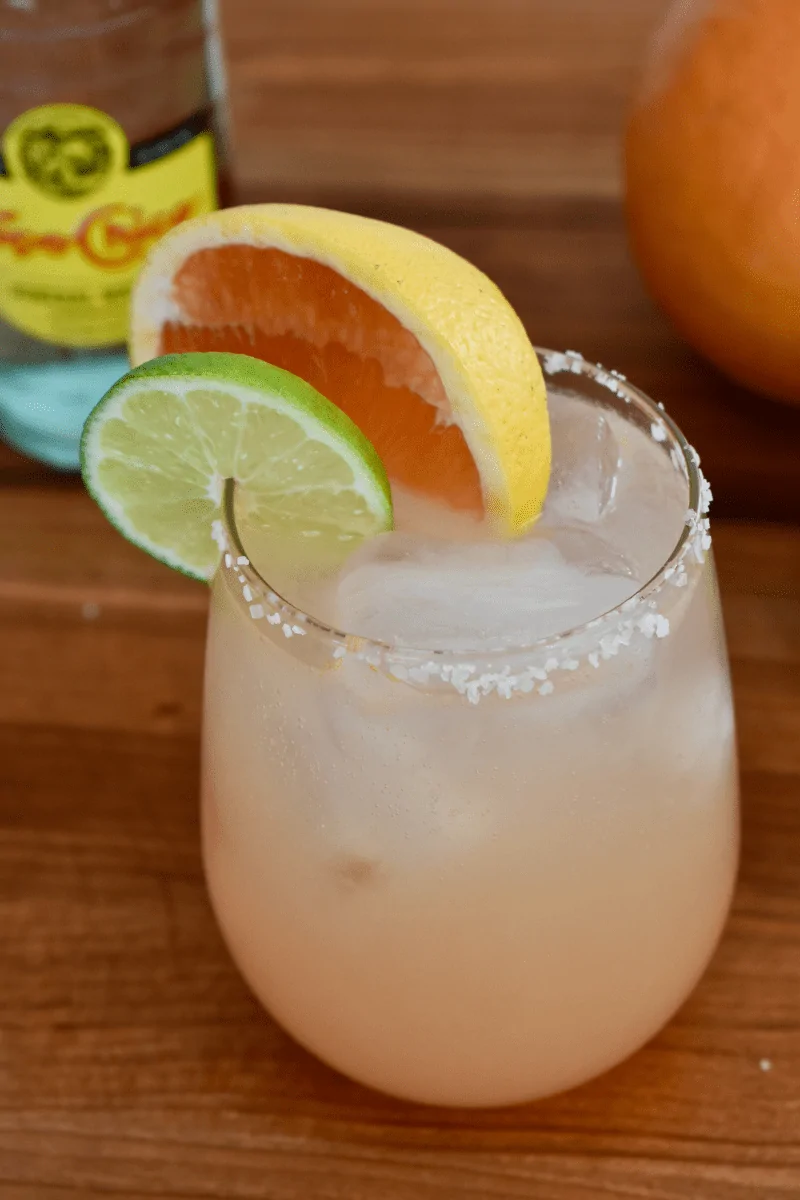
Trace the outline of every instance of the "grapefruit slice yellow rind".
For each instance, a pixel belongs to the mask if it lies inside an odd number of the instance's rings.
[[[542,509],[550,472],[550,439],[545,387],[536,354],[517,315],[495,285],[473,265],[446,248],[410,230],[363,217],[311,207],[266,204],[224,210],[183,223],[153,248],[134,291],[130,353],[135,365],[172,350],[234,349],[264,358],[304,378],[351,416],[378,452],[393,479],[464,507],[480,505],[504,535],[524,532]]]

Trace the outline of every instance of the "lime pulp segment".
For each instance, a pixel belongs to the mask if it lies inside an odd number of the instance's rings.
[[[382,464],[372,445],[344,413],[301,379],[249,356],[221,353],[164,356],[141,365],[115,384],[93,411],[83,432],[82,469],[87,488],[108,518],[125,537],[166,564],[199,579],[212,577],[220,554],[212,538],[212,524],[220,517],[225,479],[234,479],[248,522],[291,555],[293,546],[325,556],[340,556],[364,538],[392,528],[390,487]]]

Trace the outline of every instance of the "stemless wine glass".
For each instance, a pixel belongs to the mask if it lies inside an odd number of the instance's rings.
[[[738,858],[738,794],[731,694],[706,511],[710,496],[692,449],[660,408],[616,374],[591,366],[576,355],[541,351],[556,417],[561,396],[579,397],[618,429],[621,454],[650,454],[653,474],[670,480],[660,512],[612,497],[629,536],[645,549],[657,518],[676,530],[671,550],[630,600],[578,628],[504,653],[475,644],[468,653],[419,651],[328,628],[289,604],[252,567],[229,510],[223,562],[214,583],[207,658],[202,809],[205,864],[213,905],[232,955],[255,993],[280,1023],[317,1056],[357,1080],[400,1097],[434,1104],[493,1105],[520,1102],[575,1086],[622,1060],[653,1035],[685,999],[713,954],[729,906]]]

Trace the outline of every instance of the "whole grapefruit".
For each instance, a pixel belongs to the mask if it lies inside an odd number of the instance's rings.
[[[627,216],[634,255],[653,296],[686,339],[731,377],[758,391],[800,404],[800,0],[677,0],[654,41],[626,134]]]

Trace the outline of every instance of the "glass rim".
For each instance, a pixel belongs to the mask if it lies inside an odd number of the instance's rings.
[[[680,454],[680,464],[685,473],[689,495],[684,524],[676,544],[659,569],[624,602],[566,630],[527,642],[500,648],[440,649],[387,641],[334,627],[286,600],[252,564],[238,529],[234,512],[235,480],[225,480],[218,544],[223,552],[217,574],[227,569],[235,572],[241,586],[259,591],[280,613],[284,627],[303,633],[311,631],[341,647],[357,646],[360,657],[370,658],[370,651],[375,655],[412,660],[432,659],[456,664],[476,661],[505,660],[556,649],[647,604],[679,570],[699,538],[704,551],[709,543],[707,512],[711,494],[700,470],[700,458],[679,427],[662,406],[618,372],[592,363],[573,350],[562,352],[534,346],[546,378],[565,373],[587,377],[650,418],[651,432],[658,427],[662,436],[653,439],[662,443],[670,441]],[[705,556],[698,547],[694,561],[702,563]],[[245,608],[249,602],[245,593]]]

